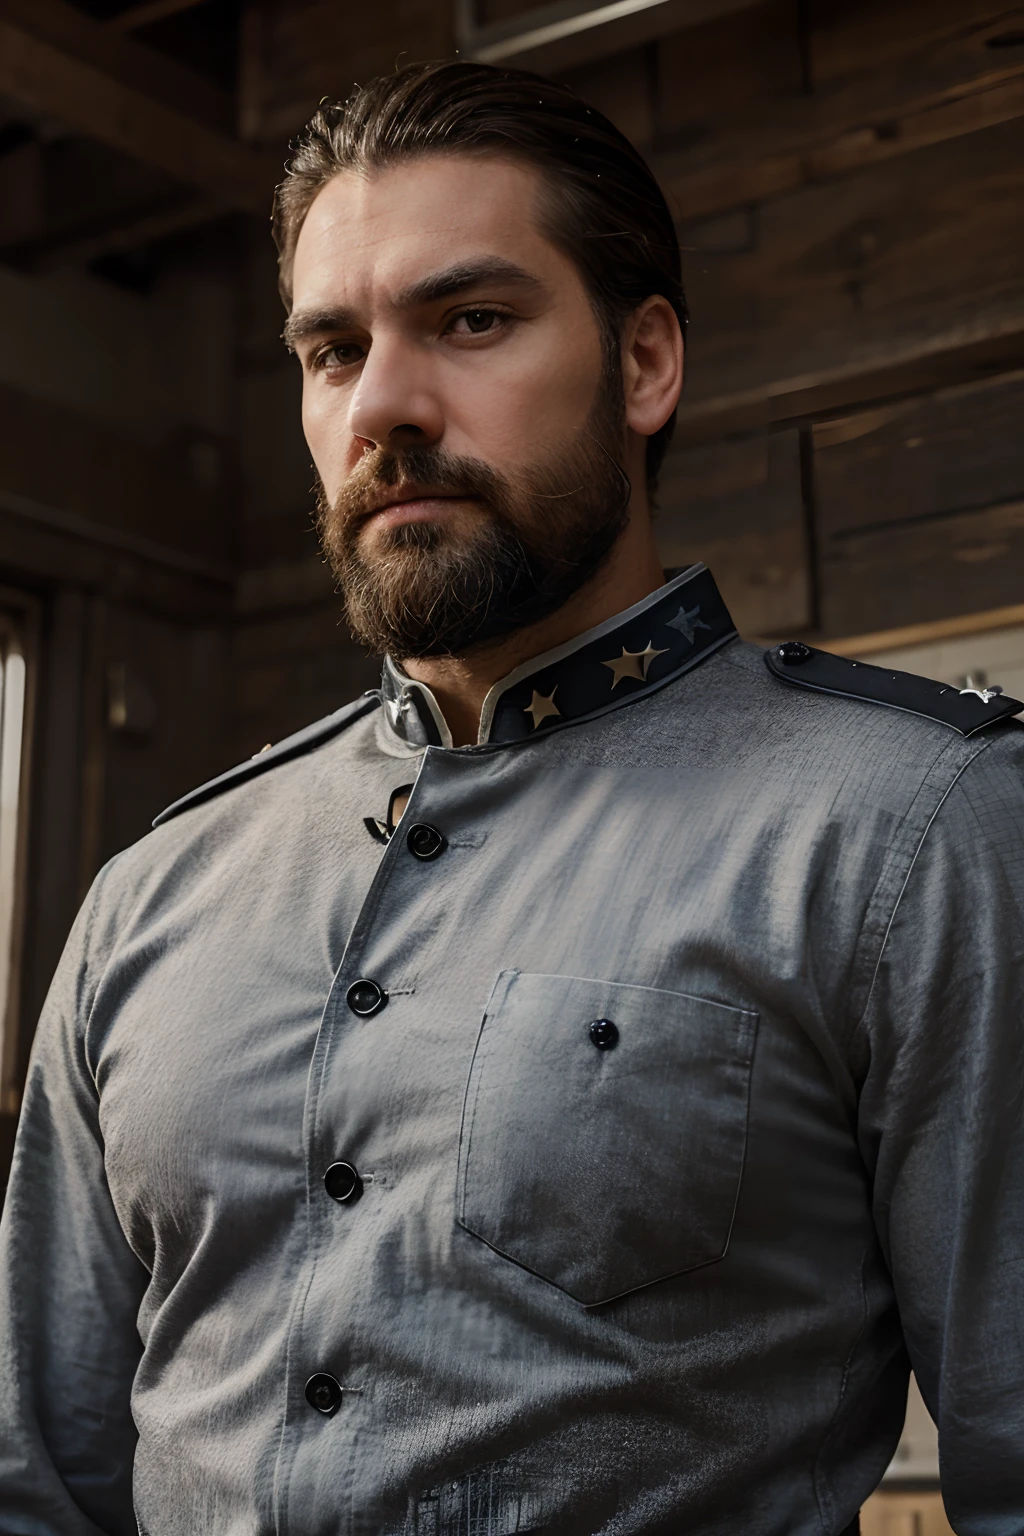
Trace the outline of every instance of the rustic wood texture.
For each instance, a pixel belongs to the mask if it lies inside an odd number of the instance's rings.
[[[181,794],[230,767],[235,759],[230,728],[230,641],[224,625],[202,626],[177,624],[119,603],[111,606],[105,629],[103,651],[107,679],[114,668],[126,667],[131,686],[147,707],[120,729],[108,710],[105,728],[102,807],[96,863],[101,863],[148,831],[153,817]]]
[[[247,18],[242,74],[245,85],[244,117],[246,136],[276,145],[291,135],[311,116],[322,98],[344,99],[354,84],[394,70],[400,62],[453,56],[455,45],[453,8],[433,0],[382,0],[374,6],[338,5],[335,0],[254,0]]]
[[[739,410],[761,411],[767,420],[791,417],[793,397],[834,407],[844,392],[851,402],[863,401],[862,378],[995,340],[1024,349],[1024,122],[1012,122],[924,149],[818,187],[806,188],[733,217],[689,225],[682,231],[693,316],[687,390],[680,421],[692,433],[716,437]]]
[[[821,555],[821,623],[825,634],[848,634],[923,622],[1019,603],[1024,590],[1024,440],[1019,427],[1024,415],[1024,374],[1016,373],[819,423],[814,429],[814,498]]]
[[[874,1494],[861,1511],[861,1536],[953,1536],[939,1493],[902,1493],[891,1489]]]
[[[1024,41],[994,48],[991,43],[1024,34],[1024,7],[1002,7],[990,0],[963,0],[926,7],[908,0],[852,6],[824,0],[809,5],[800,28],[795,7],[783,8],[771,0],[723,27],[711,25],[661,40],[660,51],[661,88],[657,116],[664,143],[655,150],[654,165],[683,220],[759,201],[1024,114]]]
[[[799,433],[792,430],[669,453],[662,475],[655,526],[660,554],[666,567],[682,566],[700,558],[711,568],[741,633],[765,636],[803,629],[812,621],[811,576],[801,478]]]
[[[165,71],[159,57],[52,0],[33,0],[30,9],[20,0],[7,0],[0,16],[0,91],[35,111],[57,119],[113,148],[146,163],[184,185],[201,189],[231,207],[266,215],[280,164],[279,157],[264,156],[191,114],[179,104],[168,105],[151,66],[155,56],[161,79]],[[207,88],[201,81],[195,89],[182,87],[181,97],[206,99]],[[175,80],[189,72],[174,70]]]
[[[227,445],[202,434],[175,435],[156,446],[147,446],[126,429],[118,430],[65,408],[0,383],[0,488],[4,493],[72,514],[107,530],[133,536],[201,563],[230,567],[234,558],[229,504],[230,490]]]
[[[380,682],[380,661],[354,646],[343,623],[340,600],[333,596],[308,608],[249,616],[236,626],[234,639],[235,755],[240,759],[338,708]]]

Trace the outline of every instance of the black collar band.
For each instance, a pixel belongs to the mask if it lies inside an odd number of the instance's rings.
[[[493,685],[486,696],[481,713],[479,745],[521,741],[620,706],[647,695],[706,658],[737,633],[710,572],[700,563],[688,568],[639,603],[563,645],[526,662]],[[409,745],[452,747],[452,738],[434,695],[427,686],[408,677],[389,657],[384,663],[381,694],[387,726]]]

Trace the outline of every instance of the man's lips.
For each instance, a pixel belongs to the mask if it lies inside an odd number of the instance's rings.
[[[414,522],[443,520],[459,507],[474,499],[463,493],[441,492],[417,487],[397,492],[386,502],[379,505],[364,516],[363,526],[394,527]]]

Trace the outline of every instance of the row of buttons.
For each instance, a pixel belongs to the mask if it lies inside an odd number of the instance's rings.
[[[363,1194],[363,1183],[355,1166],[345,1161],[338,1161],[329,1166],[324,1175],[324,1186],[331,1198],[342,1204],[354,1205]],[[326,1417],[332,1416],[341,1405],[344,1390],[338,1381],[328,1373],[318,1372],[309,1378],[305,1386],[305,1397],[310,1406]],[[613,1021],[603,1018],[592,1021],[587,1027],[589,1037],[596,1048],[602,1051],[613,1049],[619,1041],[619,1029]],[[370,988],[377,984],[364,981],[354,985]]]
[[[340,1204],[354,1205],[363,1194],[363,1183],[354,1164],[339,1160],[329,1166],[324,1175],[324,1186],[329,1196]],[[352,1012],[363,1018],[373,1017],[385,1007],[389,999],[387,990],[372,978],[360,978],[351,984],[346,993],[346,1001]],[[343,1389],[334,1377],[324,1372],[317,1372],[305,1384],[305,1397],[310,1406],[328,1418],[337,1411],[342,1401]],[[428,824],[418,823],[410,829],[406,841],[410,852],[421,861],[429,861],[438,857],[449,846],[442,833]],[[613,1049],[619,1038],[618,1028],[611,1020],[601,1019],[590,1023],[588,1030],[590,1039],[599,1050]]]
[[[345,1160],[329,1165],[324,1175],[324,1186],[329,1196],[340,1204],[353,1205],[361,1198],[364,1186],[356,1168]],[[336,1412],[342,1401],[343,1389],[338,1381],[328,1373],[317,1372],[305,1384],[305,1397],[310,1406],[328,1418]],[[351,984],[346,995],[348,1006],[359,1017],[370,1017],[382,1010],[388,1002],[388,992],[372,979],[363,978]],[[410,852],[420,861],[429,861],[438,857],[448,846],[443,834],[429,824],[421,823],[410,828],[406,841]]]
[[[349,1162],[340,1161],[330,1165],[324,1175],[324,1186],[331,1198],[342,1204],[354,1205],[363,1194],[363,1183],[356,1168]],[[339,1382],[328,1373],[318,1372],[309,1378],[305,1385],[305,1398],[310,1406],[326,1417],[332,1416],[340,1406],[344,1390]]]
[[[353,983],[347,991],[346,1000],[351,1011],[361,1018],[368,1018],[378,1013],[386,1006],[389,999],[388,992],[373,979],[361,978]],[[436,858],[445,851],[448,845],[444,836],[435,827],[420,822],[412,827],[407,836],[407,846],[414,856],[422,861],[429,861]]]

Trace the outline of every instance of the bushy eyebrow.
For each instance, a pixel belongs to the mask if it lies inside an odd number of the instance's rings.
[[[527,290],[540,290],[543,286],[539,278],[512,262],[500,257],[489,257],[459,263],[430,274],[399,291],[391,302],[396,309],[411,309],[457,295],[484,284],[494,282]],[[291,350],[301,341],[333,331],[352,329],[357,323],[353,312],[340,308],[323,308],[295,312],[287,320],[281,337]]]

